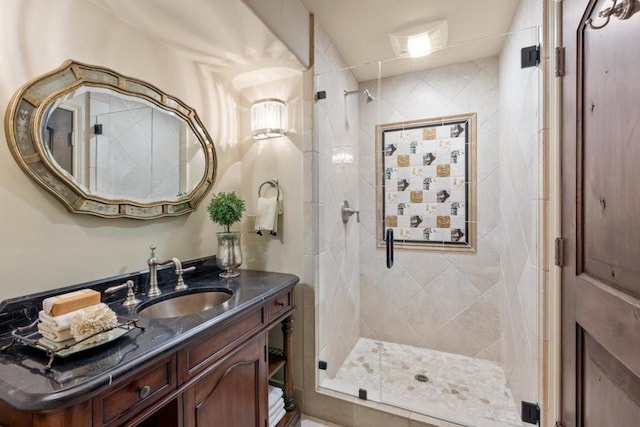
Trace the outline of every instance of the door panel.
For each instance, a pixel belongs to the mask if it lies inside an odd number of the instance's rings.
[[[583,349],[584,391],[584,425],[593,427],[616,426],[637,426],[640,419],[640,409],[636,403],[640,401],[640,382],[635,374],[618,361],[614,356],[587,334],[585,333],[582,339],[584,343]]]
[[[590,17],[597,27],[606,21],[597,14],[614,2],[598,0],[564,0],[563,5],[563,36],[566,52],[566,67],[563,85],[562,180],[562,230],[566,243],[565,264],[562,271],[562,421],[564,426],[637,426],[640,413],[640,222],[637,217],[640,207],[640,85],[636,77],[640,64],[640,13],[623,20],[613,16],[605,27],[595,30],[587,21]]]
[[[184,395],[185,426],[195,426],[211,427],[215,426],[234,427],[263,427],[267,419],[267,379],[265,355],[266,338],[261,334],[242,346],[233,353],[215,364],[214,368],[195,383]]]

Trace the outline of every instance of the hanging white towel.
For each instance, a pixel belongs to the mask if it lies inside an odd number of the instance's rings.
[[[278,201],[276,196],[268,198],[264,197],[259,197],[258,199],[255,225],[255,229],[259,231],[259,232],[264,231],[277,232]]]

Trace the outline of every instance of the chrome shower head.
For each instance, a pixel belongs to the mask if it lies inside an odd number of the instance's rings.
[[[344,90],[344,95],[345,97],[349,95],[358,93],[362,92],[365,94],[366,98],[366,103],[369,103],[375,100],[375,97],[370,93],[368,89],[366,89],[362,91],[358,90],[350,91]]]
[[[369,103],[375,100],[375,97],[371,95],[371,94],[367,88],[366,90],[365,88],[364,93],[366,97],[366,103]]]

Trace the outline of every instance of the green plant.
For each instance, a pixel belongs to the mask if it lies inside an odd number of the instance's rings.
[[[230,226],[241,219],[242,215],[245,210],[245,202],[236,195],[234,191],[228,193],[222,192],[220,193],[214,194],[209,203],[208,208],[209,215],[212,221],[224,227],[226,232],[230,232]]]

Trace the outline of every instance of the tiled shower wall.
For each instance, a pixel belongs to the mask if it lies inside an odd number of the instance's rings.
[[[180,122],[171,116],[140,103],[102,93],[90,95],[91,112],[90,125],[103,124],[103,135],[91,135],[90,144],[91,150],[89,163],[90,175],[90,189],[100,194],[122,196],[139,200],[152,200],[175,199],[180,191],[180,148],[176,142],[181,140],[181,129]]]
[[[511,29],[526,28],[530,29],[516,32],[507,37],[500,56],[500,134],[501,148],[499,158],[500,173],[499,182],[500,194],[501,226],[504,238],[500,250],[503,280],[505,284],[500,312],[504,333],[503,345],[501,350],[503,367],[516,402],[523,400],[534,402],[538,401],[539,320],[538,320],[540,281],[544,276],[543,267],[539,261],[541,227],[544,192],[542,182],[542,141],[539,120],[539,68],[520,69],[520,51],[522,47],[538,44],[538,29],[542,24],[542,2],[534,0],[523,0],[514,18]]]
[[[317,26],[315,32],[315,55],[316,91],[326,91],[326,98],[315,102],[315,137],[318,153],[319,207],[319,282],[317,300],[318,323],[317,338],[319,359],[328,363],[327,375],[333,376],[355,344],[360,335],[359,254],[358,250],[359,228],[353,216],[346,225],[341,220],[340,206],[344,200],[357,207],[358,197],[358,100],[356,96],[344,97],[343,90],[357,90],[358,84],[350,71],[344,69],[346,65],[339,52],[321,27]],[[353,164],[336,164],[331,160],[336,149],[353,151]]]
[[[367,104],[360,100],[359,175],[361,221],[360,232],[360,261],[361,335],[365,337],[499,361],[502,335],[499,319],[500,298],[504,292],[500,272],[498,224],[499,220],[498,117],[498,58],[494,57],[395,76],[360,84],[360,90],[368,89],[378,96],[375,102]],[[379,124],[477,112],[477,222],[478,237],[477,254],[463,254],[417,250],[396,250],[394,268],[386,269],[384,248],[376,248],[375,125]]]

